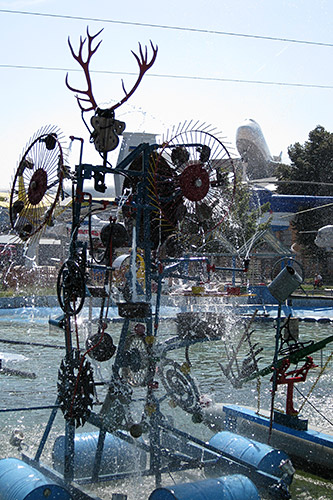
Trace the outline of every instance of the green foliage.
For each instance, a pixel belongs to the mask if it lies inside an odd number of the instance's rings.
[[[333,186],[326,185],[333,182],[333,133],[328,132],[321,126],[317,126],[314,130],[309,133],[309,140],[302,145],[300,143],[296,143],[288,148],[288,154],[291,161],[290,165],[281,164],[277,169],[276,173],[278,181],[287,181],[278,185],[277,192],[281,194],[296,194],[326,196],[333,196]],[[304,183],[297,183],[302,180]]]
[[[283,164],[278,167],[276,173],[278,180],[284,182],[278,185],[277,193],[282,194],[287,194],[315,196],[333,196],[333,133],[326,131],[323,127],[319,125],[309,133],[309,139],[303,145],[296,143],[288,148],[288,154],[291,161],[290,165]],[[316,255],[320,258],[325,252],[317,247],[314,242],[316,232],[319,228],[332,223],[333,217],[333,206],[329,206],[318,209],[310,210],[305,206],[299,206],[299,213],[295,216],[292,226],[296,233],[296,241],[304,247],[308,252]]]

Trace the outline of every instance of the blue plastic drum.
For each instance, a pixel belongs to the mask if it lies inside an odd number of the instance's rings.
[[[0,500],[46,500],[69,500],[72,498],[68,491],[45,476],[40,472],[19,459],[14,458],[0,459]]]
[[[258,492],[255,486],[250,479],[242,475],[230,475],[212,479],[189,483],[183,483],[154,490],[148,500],[236,500],[260,500]]]
[[[99,475],[109,474],[121,472],[138,472],[144,470],[146,466],[147,456],[146,452],[139,447],[125,441],[107,432],[105,438],[100,468]],[[97,432],[76,434],[74,441],[74,448],[75,452],[74,461],[74,477],[78,478],[85,477],[91,477],[93,469],[99,434],[98,430]],[[65,441],[65,436],[63,435],[57,437],[54,443],[52,455],[54,469],[63,474],[64,473]]]
[[[210,439],[209,444],[227,454],[232,455],[235,459],[239,459],[250,465],[255,467],[259,470],[278,478],[282,477],[283,473],[280,467],[281,462],[289,458],[285,452],[273,448],[266,444],[257,442],[248,438],[227,431],[223,431],[216,434]],[[290,481],[289,485],[292,480],[292,476],[289,476]]]

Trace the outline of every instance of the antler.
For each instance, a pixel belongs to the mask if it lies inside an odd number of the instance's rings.
[[[78,54],[76,55],[74,51],[69,38],[68,39],[68,43],[73,57],[80,65],[83,68],[87,83],[88,87],[87,90],[80,90],[73,87],[69,85],[68,80],[68,72],[66,78],[66,84],[69,89],[74,92],[85,95],[87,97],[81,97],[77,94],[76,97],[78,104],[82,112],[85,112],[97,109],[97,104],[93,96],[92,89],[92,85],[90,76],[89,71],[89,66],[90,60],[93,55],[97,50],[101,43],[101,40],[93,50],[92,45],[93,41],[103,30],[102,28],[99,32],[92,36],[90,35],[87,26],[88,48],[88,53],[86,62],[83,59],[82,53],[84,45],[87,39],[86,37],[83,41],[81,36],[80,39],[80,45]],[[90,103],[90,106],[85,106],[80,103]]]
[[[92,48],[93,41],[103,30],[101,30],[93,36],[90,35],[87,27],[87,37],[83,41],[81,36],[78,54],[75,54],[69,38],[68,39],[68,43],[73,57],[80,65],[84,71],[88,87],[87,90],[80,90],[73,87],[68,83],[68,72],[66,76],[66,86],[72,91],[81,94],[76,96],[78,104],[82,112],[94,110],[97,108],[97,104],[93,96],[91,79],[89,72],[89,67],[90,59],[97,50],[102,41],[98,43],[95,48]],[[125,96],[123,99],[113,106],[109,108],[112,111],[120,106],[130,98],[138,87],[144,75],[152,66],[155,62],[158,50],[157,45],[156,48],[150,40],[151,47],[153,51],[153,55],[150,61],[148,62],[147,46],[146,45],[144,54],[140,42],[139,44],[139,55],[132,51],[133,54],[139,66],[139,75],[136,82],[128,94],[122,80],[122,86]],[[83,60],[82,51],[88,37],[88,53],[86,62]],[[84,103],[88,103],[88,105],[84,105]]]
[[[143,77],[147,70],[151,68],[154,63],[155,62],[158,50],[158,46],[154,47],[152,42],[150,40],[151,47],[153,51],[153,55],[149,63],[147,61],[148,57],[147,50],[147,46],[145,46],[145,54],[143,54],[142,47],[139,42],[139,47],[140,57],[133,51],[131,51],[138,63],[140,69],[138,78],[132,89],[127,93],[122,79],[122,86],[125,96],[123,99],[109,109],[113,110],[121,106],[125,102],[129,99],[129,98],[135,91],[138,87]]]

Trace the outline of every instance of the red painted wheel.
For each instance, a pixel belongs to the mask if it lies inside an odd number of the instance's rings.
[[[64,162],[60,131],[55,127],[47,127],[35,133],[19,162],[11,191],[9,212],[11,225],[15,232],[22,240],[26,240],[35,235],[44,227],[51,224],[54,211],[60,199],[64,174]]]
[[[194,164],[194,163],[186,166],[179,178],[179,185],[183,194],[187,199],[191,201],[198,202],[204,199],[207,194],[209,190],[210,185],[209,180],[209,173],[205,168],[203,164]]]
[[[28,199],[31,205],[37,205],[43,198],[47,190],[47,175],[46,171],[41,168],[35,171],[30,181],[28,189]]]
[[[207,238],[223,221],[228,214],[233,203],[236,187],[236,176],[234,162],[226,147],[222,142],[207,131],[194,129],[186,129],[175,135],[172,139],[165,141],[159,154],[152,165],[154,202],[166,224],[174,228],[178,233],[181,239],[197,245]]]

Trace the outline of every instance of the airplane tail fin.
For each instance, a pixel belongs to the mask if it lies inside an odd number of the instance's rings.
[[[273,161],[276,162],[281,162],[282,158],[282,150],[278,156],[273,156]]]

